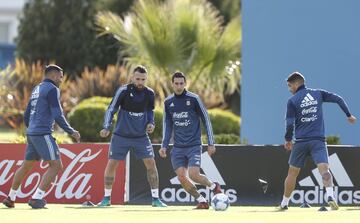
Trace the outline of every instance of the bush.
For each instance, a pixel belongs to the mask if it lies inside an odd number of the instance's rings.
[[[214,135],[214,139],[216,144],[240,144],[241,142],[240,137],[239,135],[231,134],[216,134],[218,135]],[[207,135],[202,135],[202,142],[203,144],[207,144],[208,143],[207,139]]]
[[[328,145],[339,145],[340,143],[340,138],[339,136],[331,135],[326,137],[326,141]]]
[[[69,114],[69,121],[72,127],[79,131],[81,135],[81,140],[85,142],[102,142],[109,141],[109,137],[105,138],[100,137],[99,133],[102,128],[104,116],[111,99],[107,98],[96,97],[85,100],[75,107]]]
[[[225,111],[220,109],[210,109],[208,111],[211,121],[213,129],[213,131],[215,135],[220,134],[230,134],[239,135],[240,133],[240,121],[241,123],[240,117],[236,115],[229,111]]]

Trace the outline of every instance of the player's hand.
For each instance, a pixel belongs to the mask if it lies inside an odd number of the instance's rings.
[[[166,148],[160,148],[159,153],[159,154],[162,158],[166,158],[167,157],[166,150],[167,152]]]
[[[78,144],[80,141],[81,136],[79,132],[75,130],[71,135],[71,137],[73,137],[76,141]]]
[[[352,115],[349,117],[348,118],[349,123],[354,124],[356,121],[357,120],[355,116]]]
[[[108,137],[110,133],[110,131],[106,129],[102,129],[100,132],[100,136],[104,138]]]
[[[147,124],[147,125],[146,129],[147,133],[153,133],[155,128],[155,125],[151,123]]]
[[[210,156],[214,154],[216,151],[216,147],[213,145],[208,145],[208,147],[207,151]]]
[[[292,141],[286,141],[284,145],[285,149],[289,151],[291,150],[293,145]]]

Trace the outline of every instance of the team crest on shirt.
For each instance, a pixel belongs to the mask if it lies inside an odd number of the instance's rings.
[[[191,105],[190,101],[186,101],[186,105],[189,106]]]

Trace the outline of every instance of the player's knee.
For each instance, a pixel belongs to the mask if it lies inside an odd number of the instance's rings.
[[[331,180],[331,175],[329,171],[324,172],[322,174],[322,178],[324,181],[328,181]]]
[[[199,177],[200,176],[199,173],[195,172],[190,172],[189,175],[190,179],[194,181],[198,181],[197,180]]]
[[[188,182],[187,176],[185,175],[179,175],[177,176],[179,181],[182,183],[186,182],[187,180]]]

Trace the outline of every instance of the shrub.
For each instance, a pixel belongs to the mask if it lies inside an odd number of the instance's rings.
[[[214,139],[216,144],[240,144],[241,142],[240,137],[239,135],[231,134],[216,134],[218,135],[214,135]],[[203,144],[207,144],[208,143],[207,139],[207,135],[202,135],[202,142]]]
[[[66,134],[62,133],[56,133],[56,132],[52,134],[56,140],[56,142],[57,144],[72,143],[73,141],[71,137]],[[23,135],[19,135],[13,140],[11,140],[11,143],[26,144],[27,142],[27,140],[25,136]]]
[[[105,98],[98,97],[85,100],[78,105],[70,112],[68,117],[69,121],[73,128],[79,131],[81,135],[81,140],[85,142],[102,142],[109,141],[109,137],[105,138],[100,137],[99,133],[102,128],[104,115],[108,106],[107,99]]]
[[[328,145],[339,145],[340,143],[340,137],[335,135],[331,135],[326,137],[326,141]]]

